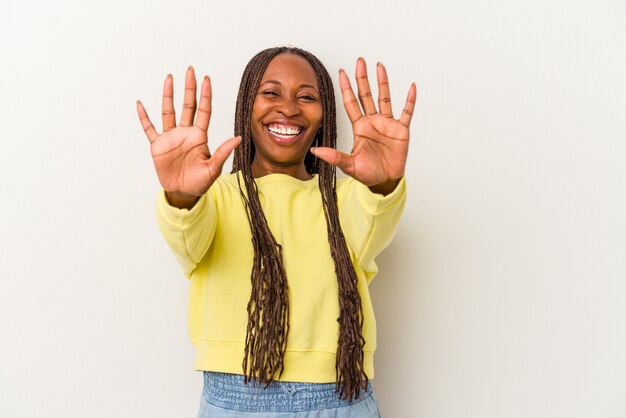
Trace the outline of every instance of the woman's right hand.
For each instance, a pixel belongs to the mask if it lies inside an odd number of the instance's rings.
[[[159,134],[151,122],[141,102],[137,100],[137,111],[142,126],[151,145],[151,153],[159,180],[170,203],[180,208],[191,208],[220,175],[225,161],[241,141],[240,137],[231,138],[223,142],[211,156],[207,141],[207,132],[211,114],[211,85],[208,76],[203,78],[199,106],[196,106],[196,81],[193,67],[189,67],[186,74],[183,111],[177,127],[173,102],[173,82],[171,74],[167,76],[164,83],[162,109],[163,132]]]

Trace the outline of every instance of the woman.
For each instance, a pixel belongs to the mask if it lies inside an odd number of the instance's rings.
[[[373,378],[373,355],[375,348],[375,323],[367,286],[377,271],[374,259],[391,241],[404,204],[404,171],[408,148],[409,128],[416,97],[415,84],[411,85],[401,118],[393,119],[386,70],[380,63],[377,68],[379,110],[372,99],[364,59],[357,60],[358,102],[345,72],[339,74],[344,105],[353,126],[354,144],[351,155],[336,151],[336,116],[332,82],[324,66],[311,53],[295,48],[272,48],[259,52],[248,64],[242,78],[236,107],[235,135],[210,154],[207,145],[207,132],[211,111],[211,88],[208,76],[202,81],[200,103],[196,104],[196,83],[193,67],[186,72],[183,113],[176,127],[171,76],[166,77],[163,96],[163,132],[158,134],[139,101],[138,114],[149,141],[154,162],[163,190],[157,209],[160,228],[191,281],[189,327],[196,350],[195,369],[204,371],[205,383],[199,417],[245,416],[318,417],[379,417],[369,378]],[[233,173],[221,176],[222,164],[234,150]],[[351,178],[335,181],[335,165]]]

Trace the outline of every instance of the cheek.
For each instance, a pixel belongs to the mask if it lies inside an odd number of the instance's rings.
[[[251,116],[251,120],[252,124],[255,124],[260,122],[260,119],[262,115],[261,109],[256,105],[256,101],[255,104],[253,107]]]
[[[251,117],[254,122],[258,121],[261,118],[268,113],[271,109],[271,104],[267,103],[262,96],[257,96],[254,101],[252,111]]]
[[[263,129],[262,125],[261,120],[264,114],[263,108],[255,101],[252,112],[251,117],[251,128],[252,134],[256,133],[260,133]]]
[[[323,120],[323,113],[321,107],[320,107],[313,112],[310,118],[311,121],[317,126],[321,125]]]

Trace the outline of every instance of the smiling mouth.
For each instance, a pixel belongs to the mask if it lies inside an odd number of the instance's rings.
[[[266,128],[271,135],[275,138],[278,143],[283,144],[290,144],[296,141],[296,140],[302,132],[304,128],[297,126],[291,126],[279,124],[271,124],[266,126]]]

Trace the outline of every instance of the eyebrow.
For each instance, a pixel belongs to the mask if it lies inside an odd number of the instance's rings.
[[[260,84],[260,86],[267,84],[281,85],[283,84],[279,81],[275,80],[268,80]],[[300,83],[299,88],[311,88],[317,91],[318,91],[318,88],[316,86],[309,84],[301,84]]]

